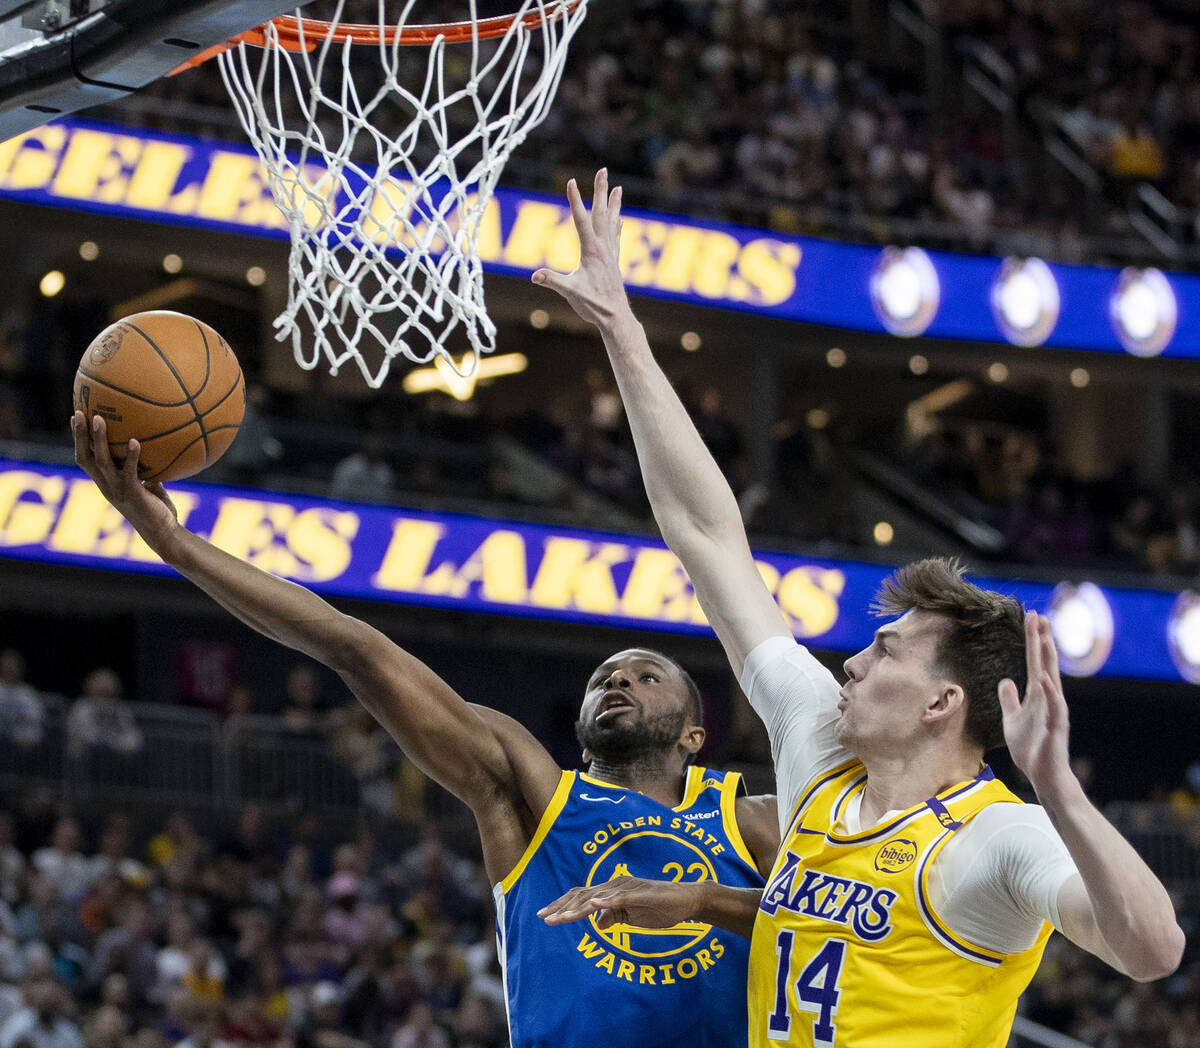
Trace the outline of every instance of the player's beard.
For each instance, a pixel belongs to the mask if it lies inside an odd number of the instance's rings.
[[[575,726],[576,736],[581,745],[592,753],[592,758],[606,764],[632,764],[673,747],[680,737],[686,722],[686,713],[681,710],[663,712],[649,717],[638,716],[636,712],[616,717],[611,724],[578,721]]]

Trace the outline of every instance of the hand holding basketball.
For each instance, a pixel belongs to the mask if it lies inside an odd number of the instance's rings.
[[[106,421],[103,416],[94,415],[90,428],[83,411],[76,411],[72,416],[70,426],[73,436],[76,463],[90,476],[105,497],[153,547],[157,536],[165,533],[177,525],[177,510],[161,483],[156,481],[142,482],[138,480],[140,445],[135,439],[129,439],[122,466],[117,465],[110,450]]]
[[[119,462],[130,437],[141,444],[140,479],[162,481],[184,479],[213,464],[232,443],[243,416],[245,405],[244,379],[235,354],[221,335],[197,318],[170,311],[149,311],[125,317],[102,331],[83,352],[74,384],[74,405],[89,421],[96,415],[104,417],[112,454]]]
[[[580,266],[567,275],[541,267],[532,276],[532,282],[550,287],[564,297],[581,318],[600,327],[616,317],[628,303],[619,266],[622,191],[620,187],[609,190],[607,169],[600,169],[595,176],[593,201],[590,213],[583,201],[575,179],[568,183],[567,195],[580,244]]]

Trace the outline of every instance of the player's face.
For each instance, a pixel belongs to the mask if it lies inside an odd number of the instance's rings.
[[[837,740],[858,757],[900,755],[911,752],[922,731],[924,712],[946,686],[947,680],[939,674],[936,662],[937,647],[945,627],[945,620],[936,614],[913,610],[879,629],[872,644],[846,661],[843,666],[849,679],[842,691],[839,706],[841,717],[834,728]]]
[[[676,666],[643,649],[631,649],[613,655],[594,671],[589,681],[576,730],[581,745],[595,757],[615,763],[630,762],[675,746],[690,720],[690,701],[686,685]]]

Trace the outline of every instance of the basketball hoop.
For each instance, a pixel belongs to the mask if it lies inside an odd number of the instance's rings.
[[[399,4],[378,0],[375,25],[342,21],[346,0],[337,0],[331,17],[320,21],[297,14],[276,19],[218,48],[221,71],[240,120],[266,168],[274,200],[288,221],[291,240],[288,306],[274,322],[280,341],[291,338],[299,365],[313,370],[324,358],[332,374],[352,359],[372,388],[381,386],[396,355],[424,364],[438,355],[455,367],[452,343],[459,343],[473,361],[495,348],[495,328],[486,311],[478,243],[500,174],[510,154],[546,116],[562,75],[569,43],[586,14],[587,0],[515,0],[519,9],[498,18],[477,18],[477,0],[469,0],[469,20],[435,25],[409,24],[415,0]],[[310,323],[311,341],[301,327],[302,317]],[[361,62],[368,46],[376,59]]]

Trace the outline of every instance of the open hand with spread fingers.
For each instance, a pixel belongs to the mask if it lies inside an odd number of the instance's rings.
[[[99,414],[94,415],[90,430],[84,413],[76,410],[71,419],[70,425],[74,442],[75,461],[91,478],[104,496],[134,527],[153,548],[157,539],[167,534],[178,525],[177,510],[160,482],[140,482],[137,474],[140,446],[134,438],[129,441],[124,462],[120,467],[114,460],[109,446],[105,419]]]
[[[539,269],[532,274],[532,282],[549,287],[562,295],[582,319],[602,327],[629,307],[618,262],[620,242],[622,191],[620,187],[609,189],[607,169],[601,169],[595,175],[593,200],[590,212],[584,203],[575,178],[568,181],[567,196],[580,246],[580,265],[568,275],[546,268]]]
[[[539,910],[538,915],[549,924],[562,924],[580,920],[598,913],[597,924],[602,928],[623,924],[646,928],[670,928],[695,916],[700,908],[700,883],[659,881],[635,877],[620,877],[597,885],[573,888],[558,899]]]
[[[1027,684],[1024,699],[1019,698],[1017,686],[1010,678],[1000,682],[999,691],[1005,741],[1014,762],[1040,794],[1043,788],[1052,785],[1056,777],[1070,773],[1068,744],[1069,716],[1062,685],[1057,652],[1050,619],[1031,610],[1025,617]]]

